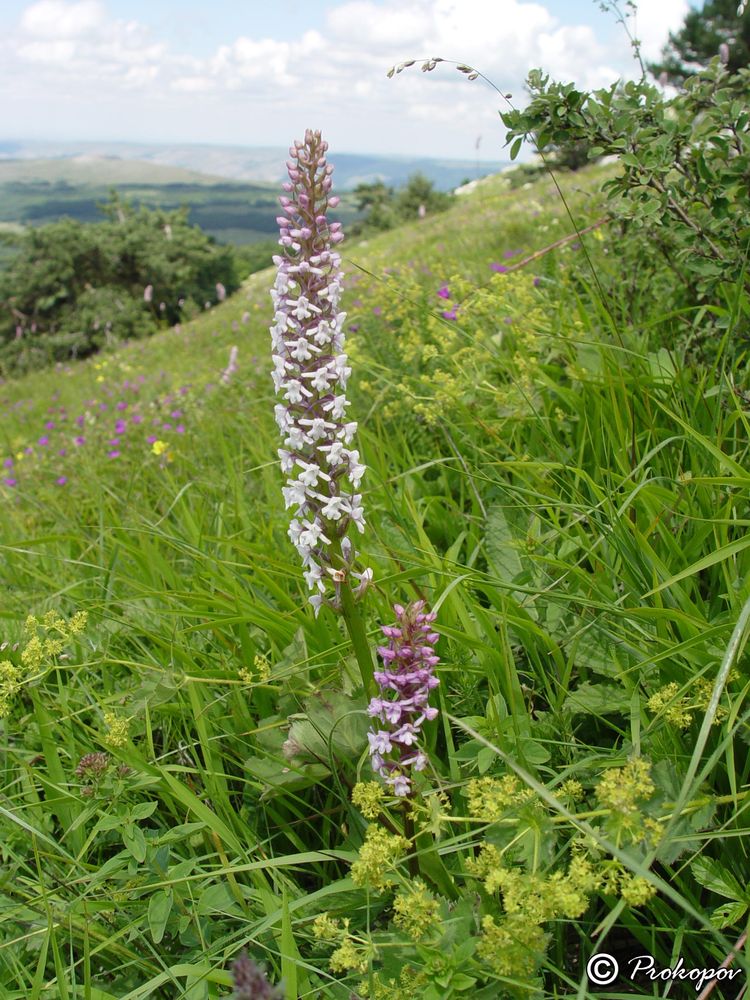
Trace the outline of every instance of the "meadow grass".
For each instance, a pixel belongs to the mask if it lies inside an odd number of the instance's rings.
[[[254,274],[235,296],[181,329],[0,386],[5,456],[0,552],[2,726],[0,995],[10,998],[209,1000],[231,994],[230,963],[245,947],[288,997],[599,996],[584,972],[590,953],[653,954],[658,966],[717,967],[747,922],[747,624],[750,613],[748,514],[748,401],[737,295],[723,305],[726,333],[706,364],[688,349],[701,315],[663,315],[630,274],[618,274],[616,237],[605,226],[515,271],[515,262],[602,217],[601,167],[562,180],[565,204],[549,179],[515,191],[500,177],[488,180],[445,213],[354,246],[344,244],[352,392],[364,463],[368,528],[361,544],[376,575],[365,621],[374,646],[394,602],[423,598],[439,613],[439,716],[428,728],[430,767],[409,814],[393,799],[378,799],[373,813],[352,790],[370,783],[364,698],[347,635],[333,612],[309,610],[281,498],[268,352],[270,273]],[[372,829],[408,836],[408,847],[373,848]],[[239,345],[239,371],[222,383],[231,345]],[[736,996],[736,980],[715,995]]]

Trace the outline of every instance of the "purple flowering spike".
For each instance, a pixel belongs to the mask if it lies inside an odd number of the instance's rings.
[[[282,994],[280,990],[270,984],[263,970],[250,959],[245,951],[235,961],[232,966],[233,992],[232,997],[236,1000],[281,1000]]]
[[[362,533],[366,524],[359,489],[365,468],[351,444],[358,425],[347,419],[346,383],[351,373],[344,350],[346,313],[338,310],[343,278],[336,246],[344,237],[339,223],[329,223],[326,212],[338,202],[330,195],[332,167],[325,160],[326,145],[318,131],[307,130],[304,141],[290,146],[289,181],[282,186],[288,194],[279,199],[285,215],[278,218],[282,254],[274,257],[278,273],[271,293],[276,311],[271,333],[274,368],[272,375],[276,391],[283,399],[274,409],[284,446],[278,452],[287,483],[283,490],[286,507],[295,509],[288,535],[301,556],[316,615],[324,602],[339,607],[341,583],[350,576],[360,581],[356,596],[372,581],[371,570],[355,571],[356,553],[346,534],[352,524]]]
[[[423,722],[437,717],[437,709],[428,704],[429,692],[440,683],[433,670],[439,661],[433,650],[440,634],[433,631],[434,613],[425,613],[423,600],[406,606],[394,605],[398,621],[395,626],[383,626],[381,630],[390,641],[388,646],[378,646],[378,653],[384,664],[384,670],[373,672],[381,693],[370,701],[368,714],[381,723],[382,728],[372,729],[368,735],[372,766],[397,796],[405,796],[411,793],[410,771],[422,771],[427,763],[426,755],[417,747]]]

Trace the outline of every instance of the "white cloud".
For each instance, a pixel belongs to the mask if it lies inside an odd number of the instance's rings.
[[[268,144],[288,141],[288,133],[314,123],[335,132],[339,148],[470,156],[478,132],[486,136],[482,152],[499,156],[504,136],[496,114],[502,100],[480,80],[469,82],[449,64],[423,75],[417,67],[388,81],[387,67],[404,59],[437,56],[474,64],[503,92],[512,92],[517,103],[523,102],[523,82],[530,68],[541,67],[554,79],[573,80],[583,87],[599,87],[635,70],[625,42],[616,50],[598,38],[594,27],[603,24],[592,9],[591,23],[563,24],[553,11],[556,0],[349,0],[329,7],[314,30],[274,38],[246,35],[230,38],[202,57],[180,51],[174,39],[159,38],[147,24],[110,17],[105,0],[38,0],[26,8],[14,33],[0,42],[0,100],[18,116],[8,130],[28,135],[29,114],[36,119],[35,132],[59,136],[67,115],[69,134],[85,135],[77,128],[81,121],[92,138],[120,129],[121,137]],[[646,59],[656,56],[668,33],[681,25],[688,0],[644,1],[637,26]]]
[[[661,52],[662,46],[667,42],[669,31],[676,32],[681,26],[689,9],[687,0],[650,0],[639,7],[635,23],[635,32],[641,43],[641,49],[644,59],[648,61],[657,59]]]
[[[87,34],[100,27],[105,20],[104,8],[98,0],[79,0],[71,3],[64,0],[41,0],[26,9],[21,17],[21,29],[31,36],[39,38],[59,39],[76,38]]]

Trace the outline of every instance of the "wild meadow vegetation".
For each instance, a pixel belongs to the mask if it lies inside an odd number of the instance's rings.
[[[528,110],[505,121],[513,134],[587,143],[620,159],[516,188],[504,174],[486,179],[446,210],[348,247],[326,226],[288,238],[288,263],[250,277],[233,296],[154,336],[5,381],[0,388],[2,446],[0,700],[3,781],[0,789],[0,995],[11,1000],[215,1000],[219,998],[460,998],[662,995],[668,984],[626,978],[630,957],[652,955],[656,969],[718,969],[729,955],[734,978],[710,979],[716,997],[737,997],[748,969],[744,940],[750,899],[747,633],[750,616],[748,301],[748,116],[738,90],[747,81],[716,63],[670,106],[654,87],[586,95],[542,80]],[[328,449],[346,441],[350,494],[330,461],[315,501],[287,485],[286,502],[314,509],[329,542],[291,532],[277,450],[290,429],[303,413],[273,394],[268,327],[283,361],[311,355],[285,332],[273,305],[314,336],[297,282],[289,291],[289,271],[319,236],[325,284],[340,252],[344,310],[327,332],[348,394],[347,422],[332,413]],[[428,693],[430,711],[408,715],[417,741],[393,735],[388,670],[403,696],[401,658]],[[586,963],[599,951],[617,958],[622,974],[609,985],[589,982]],[[693,995],[696,980],[673,983],[674,995]],[[404,649],[424,622],[426,645]],[[290,368],[274,361],[281,390]]]

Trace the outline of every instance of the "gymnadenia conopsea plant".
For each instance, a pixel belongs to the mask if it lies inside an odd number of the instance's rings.
[[[280,203],[284,214],[279,217],[281,253],[273,258],[277,269],[272,295],[276,312],[271,330],[274,386],[282,401],[275,406],[276,420],[284,441],[278,453],[287,482],[282,491],[287,509],[294,509],[288,533],[302,560],[304,576],[316,617],[324,603],[342,614],[349,632],[366,692],[373,694],[376,679],[381,693],[371,701],[369,713],[386,727],[369,733],[373,766],[399,796],[408,794],[411,784],[406,771],[425,767],[426,757],[414,748],[422,722],[436,713],[426,705],[427,692],[438,681],[432,673],[433,645],[438,638],[421,603],[404,608],[396,604],[398,625],[384,629],[392,640],[389,649],[379,648],[385,667],[373,676],[373,660],[359,601],[373,580],[372,569],[360,567],[350,530],[364,533],[365,521],[360,484],[366,470],[355,444],[358,423],[349,419],[346,387],[351,371],[345,351],[345,312],[338,310],[342,291],[341,257],[335,248],[344,238],[340,223],[329,221],[328,214],[340,201],[331,192],[333,167],[326,160],[327,145],[319,131],[306,130],[304,141],[296,140],[289,150],[288,177]]]

